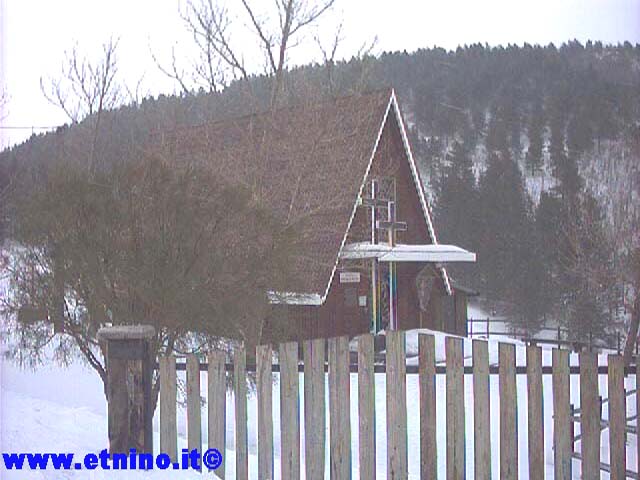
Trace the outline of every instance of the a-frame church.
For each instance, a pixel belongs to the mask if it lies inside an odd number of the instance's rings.
[[[230,180],[256,183],[272,209],[285,220],[300,226],[299,248],[295,251],[295,278],[287,286],[268,292],[272,308],[261,342],[270,342],[358,334],[389,329],[428,328],[466,335],[466,291],[453,286],[444,265],[450,262],[475,262],[475,254],[455,246],[439,244],[422,180],[411,150],[395,92],[391,88],[368,93],[314,102],[201,126],[170,138],[173,152],[178,156],[214,163],[219,172]]]

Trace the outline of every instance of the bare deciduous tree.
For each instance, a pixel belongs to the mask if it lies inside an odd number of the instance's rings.
[[[337,0],[276,0],[265,10],[258,7],[258,2],[241,0],[239,17],[233,15],[228,4],[222,0],[190,0],[181,14],[186,26],[194,41],[199,55],[193,67],[192,77],[196,84],[205,86],[212,93],[223,88],[232,80],[242,79],[247,80],[252,73],[264,73],[273,77],[270,105],[275,105],[283,88],[283,77],[288,67],[290,49],[304,41],[308,29],[317,23],[321,17],[333,7]],[[184,70],[178,67],[174,50],[170,68],[164,67],[154,58],[161,71],[177,82],[186,93],[190,91]],[[244,22],[255,39],[251,45],[242,44],[236,39]],[[253,59],[257,47],[262,56],[263,71],[257,67],[258,62]],[[325,52],[325,57],[334,58],[337,42]],[[339,33],[334,39],[340,39]]]
[[[0,121],[4,120],[5,119],[7,114],[5,110],[7,106],[9,101],[9,97],[7,91],[3,89],[0,89]]]
[[[91,172],[94,168],[95,148],[103,112],[119,105],[125,98],[122,87],[118,80],[117,40],[110,39],[102,46],[102,54],[99,60],[94,62],[85,57],[81,57],[76,45],[67,53],[62,65],[61,77],[54,79],[40,79],[42,93],[49,102],[58,107],[64,112],[71,122],[77,123],[85,118],[91,119],[92,139],[88,159],[88,168]]]
[[[2,239],[3,227],[5,222],[5,218],[7,207],[7,198],[13,182],[13,174],[9,172],[9,170],[6,165],[0,165],[0,240]],[[7,115],[6,108],[9,102],[9,96],[6,90],[0,87],[0,127]],[[4,132],[0,129],[0,150],[4,148],[3,142],[4,138]]]
[[[86,57],[81,56],[76,45],[66,53],[62,66],[61,76],[56,79],[40,79],[41,90],[47,100],[62,110],[72,122],[77,123],[83,118],[117,106],[123,99],[121,87],[117,80],[118,69],[117,60],[117,52],[118,40],[111,39],[104,44],[101,58],[96,62],[92,62]]]

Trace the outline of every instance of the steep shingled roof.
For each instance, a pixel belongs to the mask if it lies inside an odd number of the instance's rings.
[[[384,123],[396,99],[391,88],[373,92],[300,105],[171,132],[165,136],[175,158],[206,162],[213,166],[227,181],[251,186],[257,197],[284,221],[299,228],[300,236],[295,256],[296,281],[285,291],[325,297],[348,228],[352,218],[359,193],[375,151]],[[431,233],[435,238],[425,202],[425,215]]]

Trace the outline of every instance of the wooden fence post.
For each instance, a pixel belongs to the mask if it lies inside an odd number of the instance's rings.
[[[405,337],[403,331],[388,331],[386,335],[386,390],[387,412],[387,479],[406,479],[408,470],[407,459],[407,427],[406,404],[406,370]]]
[[[499,343],[499,387],[500,409],[500,479],[509,480],[518,478],[518,460],[517,411],[516,375],[515,362],[515,348],[514,344]]]
[[[491,447],[490,424],[490,392],[488,344],[486,341],[477,340],[473,340],[472,346],[473,368],[474,425],[474,462],[475,478],[479,480],[489,480],[491,477]]]
[[[347,480],[351,478],[351,445],[350,422],[350,385],[349,352],[348,337],[337,337],[329,339],[329,387],[330,409],[330,479],[335,480]]]
[[[437,476],[436,406],[435,338],[433,335],[419,334],[419,378],[420,400],[420,466],[421,478],[426,480],[430,479],[435,480]]]
[[[160,390],[160,451],[167,454],[171,457],[172,462],[178,461],[177,450],[177,428],[176,423],[177,405],[177,392],[176,361],[173,355],[159,357]]]
[[[236,458],[236,480],[248,480],[248,449],[247,426],[247,396],[246,373],[246,352],[244,346],[239,345],[234,350],[234,374],[233,381],[234,385],[235,407],[235,428]]]
[[[464,394],[463,353],[463,342],[461,338],[447,337],[445,342],[446,362],[446,431],[447,445],[446,474],[447,480],[463,480],[465,476],[465,427]]]
[[[281,413],[280,417],[281,439],[281,474],[283,480],[300,479],[300,433],[299,418],[298,343],[290,342],[279,345],[280,377],[280,405]]]
[[[573,419],[570,412],[569,351],[556,348],[552,350],[552,375],[554,422],[554,479],[570,480],[572,477],[572,467],[573,440],[571,434],[573,427]]]
[[[225,364],[226,356],[224,352],[220,351],[209,353],[208,360],[208,447],[217,449],[223,454],[223,460],[221,465],[214,473],[221,478],[224,478],[225,474],[226,440],[226,395],[227,389]]]
[[[579,356],[580,370],[580,410],[582,473],[583,479],[590,480],[600,479],[600,437],[601,431],[600,427],[601,421],[598,391],[597,354],[590,352],[581,352]]]
[[[256,348],[256,384],[258,412],[258,478],[262,480],[271,480],[273,477],[273,463],[274,459],[273,448],[273,423],[272,400],[273,381],[272,366],[273,361],[272,356],[272,350],[270,345],[258,345]]]
[[[526,350],[527,362],[528,417],[528,442],[529,464],[529,480],[543,480],[545,467],[544,442],[543,390],[542,379],[542,352],[541,348],[534,345],[529,345]]]
[[[306,480],[324,480],[325,460],[326,415],[325,404],[325,339],[316,339],[304,341],[304,398],[305,432],[305,464]]]
[[[133,447],[138,452],[153,452],[152,418],[155,405],[151,402],[152,364],[156,361],[151,356],[150,341],[155,337],[155,328],[147,325],[136,325],[132,326],[122,326],[102,327],[97,333],[98,340],[103,344],[106,350],[109,453],[128,453]]]
[[[189,451],[196,449],[202,453],[201,414],[200,376],[199,363],[198,357],[194,354],[189,354],[187,357],[186,370],[187,382],[186,386],[187,402],[187,443]]]
[[[374,366],[374,348],[373,337],[370,333],[358,337],[358,387],[359,441],[359,456],[360,478],[375,478],[376,464],[375,423],[375,389]]]
[[[624,361],[622,355],[608,355],[608,383],[609,403],[608,407],[609,415],[610,434],[609,438],[610,448],[610,463],[611,471],[610,476],[611,480],[626,480],[626,399],[624,385]]]

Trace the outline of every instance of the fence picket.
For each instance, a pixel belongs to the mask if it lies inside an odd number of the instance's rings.
[[[474,426],[474,466],[475,478],[479,480],[491,478],[491,458],[490,413],[489,368],[488,342],[480,340],[473,340],[472,345],[473,369]]]
[[[611,471],[610,476],[611,480],[626,480],[626,399],[624,387],[624,363],[622,355],[608,355],[608,387],[609,403],[608,407],[610,430],[609,441],[610,463]]]
[[[189,451],[196,449],[201,452],[202,446],[201,423],[201,407],[199,358],[194,354],[189,354],[187,357],[186,370],[187,382],[186,386],[187,404],[187,432],[188,436],[187,441]]]
[[[375,372],[386,372],[387,479],[406,479],[408,474],[406,371],[419,374],[420,446],[420,477],[426,479],[437,478],[436,375],[446,374],[446,437],[446,479],[466,479],[465,405],[464,374],[473,374],[474,456],[474,478],[491,479],[490,375],[499,374],[500,430],[500,479],[518,479],[517,375],[527,374],[528,478],[542,480],[545,475],[544,409],[543,375],[553,374],[553,423],[554,478],[571,479],[573,456],[582,461],[582,478],[599,479],[601,469],[608,469],[613,480],[636,474],[627,470],[626,451],[627,420],[624,361],[620,355],[608,355],[608,367],[598,367],[598,356],[591,352],[580,352],[578,366],[570,367],[568,350],[552,349],[552,367],[542,366],[542,349],[536,346],[526,347],[526,366],[516,367],[516,349],[514,344],[499,343],[499,367],[489,365],[488,342],[473,339],[473,364],[465,368],[463,339],[454,337],[445,338],[446,367],[436,366],[435,336],[418,334],[419,364],[409,370],[406,364],[405,332],[391,330],[386,337],[386,362],[382,369],[374,362],[374,337],[368,333],[357,337],[358,366],[350,365],[349,339],[345,337],[328,339],[329,405],[325,403],[325,339],[304,341],[305,477],[314,480],[324,479],[325,466],[326,414],[330,415],[330,479],[351,479],[350,375],[353,371],[358,373],[359,452],[360,478],[372,478],[376,475],[375,400]],[[256,362],[258,478],[270,480],[274,477],[274,447],[272,405],[273,368],[280,370],[281,446],[281,473],[283,479],[299,479],[301,475],[300,452],[299,344],[291,342],[279,346],[280,366],[272,366],[272,346],[256,346]],[[187,448],[202,449],[200,377],[202,368],[196,355],[186,356],[186,364],[177,364],[174,356],[160,357],[157,364],[160,387],[160,449],[177,462],[176,369],[186,370]],[[208,446],[225,452],[226,354],[212,351],[208,359]],[[245,349],[241,345],[233,351],[233,385],[235,400],[236,479],[248,479],[247,370]],[[602,401],[598,394],[598,376],[608,374],[608,422],[601,423]],[[580,407],[574,411],[570,401],[570,374],[580,374]],[[602,428],[609,428],[609,466],[599,461]],[[580,454],[574,454],[574,425],[580,422]],[[215,473],[224,479],[224,463]],[[640,384],[639,368],[635,373],[636,383]]]
[[[636,390],[640,389],[640,368],[637,367],[640,362],[639,357],[636,348],[636,369],[635,386]],[[640,441],[636,440],[636,472],[640,473]],[[640,414],[640,395],[636,394],[636,414]],[[640,421],[637,421],[636,425],[637,431],[638,436],[640,437]]]
[[[300,441],[299,412],[298,343],[290,342],[279,345],[280,377],[280,404],[281,414],[280,418],[281,438],[281,472],[283,480],[300,479]]]
[[[374,343],[372,334],[368,334],[358,337],[358,398],[359,430],[359,456],[360,478],[375,478],[375,390],[374,367]]]
[[[435,339],[434,335],[419,334],[419,367],[420,411],[420,465],[421,478],[435,480],[437,475],[436,409],[435,358]]]
[[[515,344],[499,343],[499,384],[500,418],[500,478],[504,480],[518,479],[518,452],[517,419],[516,413],[517,409],[516,377],[515,360]]]
[[[305,426],[305,471],[307,480],[323,480],[325,468],[325,448],[326,422],[325,399],[325,375],[324,371],[325,359],[325,339],[306,340],[303,345],[304,353],[304,404]]]
[[[461,338],[447,337],[445,343],[445,351],[447,364],[446,377],[446,419],[447,457],[446,462],[447,480],[461,480],[465,478],[465,427],[464,394],[463,355],[463,342]]]
[[[406,370],[405,337],[403,331],[389,331],[386,336],[386,390],[387,412],[387,479],[406,479],[408,470],[407,459],[407,427],[406,404]]]
[[[241,480],[248,480],[248,449],[247,426],[247,396],[246,373],[246,352],[244,346],[237,346],[234,350],[234,373],[233,382],[235,402],[235,428],[236,460],[236,479]]]
[[[258,411],[258,478],[264,480],[268,480],[273,478],[273,422],[272,399],[273,380],[272,369],[272,349],[270,345],[260,345],[256,347],[256,387]]]
[[[528,419],[528,442],[529,464],[529,480],[543,480],[545,467],[544,444],[543,394],[542,377],[542,351],[540,347],[529,345],[526,350],[527,372]]]
[[[582,474],[585,480],[600,478],[600,404],[598,391],[597,354],[589,352],[583,352],[579,354],[580,372],[580,411]]]
[[[554,437],[554,478],[568,480],[572,478],[572,457],[573,447],[571,434],[573,427],[573,422],[570,411],[569,353],[567,350],[553,349],[552,354],[552,372]]]
[[[177,404],[177,391],[176,364],[174,356],[162,356],[159,360],[160,390],[160,450],[170,456],[173,462],[177,461],[177,426],[176,422]]]
[[[350,422],[350,379],[348,337],[338,337],[329,339],[329,372],[330,426],[330,479],[339,480],[351,478],[351,445]]]
[[[223,454],[223,460],[222,464],[215,472],[218,477],[224,478],[225,472],[226,442],[226,393],[227,389],[225,363],[225,353],[221,351],[216,351],[209,354],[208,361],[208,447],[217,449]]]

